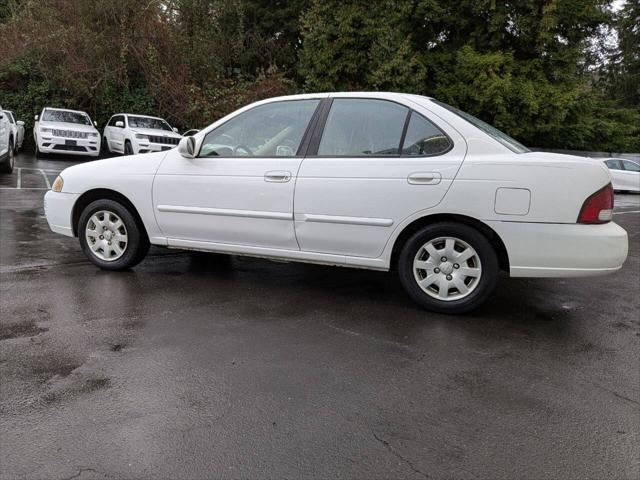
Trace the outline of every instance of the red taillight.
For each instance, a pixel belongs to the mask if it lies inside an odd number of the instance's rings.
[[[587,198],[582,207],[577,222],[584,224],[601,224],[610,222],[613,216],[614,198],[614,192],[611,183],[610,183]]]

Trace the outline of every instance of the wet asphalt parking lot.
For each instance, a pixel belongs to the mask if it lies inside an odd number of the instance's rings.
[[[146,260],[129,273],[102,272],[84,259],[76,240],[51,233],[43,216],[43,195],[59,171],[79,160],[37,159],[21,153],[14,174],[0,176],[0,478],[56,479],[273,478],[640,478],[640,195],[618,195],[615,220],[630,233],[630,255],[622,270],[612,276],[580,279],[502,279],[491,301],[472,315],[453,317],[421,312],[404,294],[392,274],[153,248]]]

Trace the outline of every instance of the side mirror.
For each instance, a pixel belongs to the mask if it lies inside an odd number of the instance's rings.
[[[25,122],[23,121],[18,120],[16,123],[21,126],[25,126]]]
[[[39,115],[35,115],[34,118],[35,121],[38,121],[39,117]]]
[[[97,127],[98,125],[97,121],[93,121],[94,126]]]
[[[191,159],[195,158],[195,154],[196,144],[194,137],[183,137],[180,141],[178,145],[178,151],[183,158]]]
[[[115,126],[116,127],[120,128],[124,128],[124,122],[122,121],[116,121]]]
[[[173,130],[173,132],[178,133],[178,129],[175,127],[171,130]]]

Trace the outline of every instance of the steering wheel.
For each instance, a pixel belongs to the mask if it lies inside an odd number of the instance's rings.
[[[245,145],[241,144],[239,144],[233,148],[233,152],[234,156],[239,156],[241,155],[236,155],[240,150],[244,150],[247,154],[249,156],[253,156],[253,152],[250,148]]]

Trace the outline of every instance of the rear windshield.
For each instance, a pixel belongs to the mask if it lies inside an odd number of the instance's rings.
[[[173,131],[169,124],[165,121],[161,119],[147,117],[135,116],[128,116],[129,126],[132,128],[141,128],[162,130],[169,131]]]
[[[91,122],[90,118],[85,114],[80,112],[76,112],[57,110],[45,110],[42,116],[43,121],[59,122],[86,125],[90,126]]]
[[[459,116],[490,136],[497,141],[511,150],[516,153],[523,153],[530,152],[530,150],[519,142],[491,125],[469,114],[442,102],[432,99],[433,102]]]

